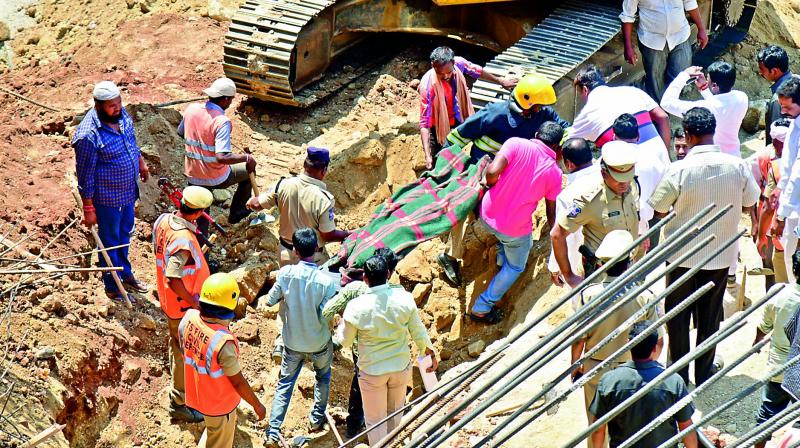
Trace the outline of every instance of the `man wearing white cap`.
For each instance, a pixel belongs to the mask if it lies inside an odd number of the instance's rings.
[[[584,271],[587,275],[597,266],[594,254],[605,236],[613,230],[625,230],[633,234],[638,234],[639,218],[639,188],[634,181],[635,173],[636,153],[627,142],[613,141],[605,144],[602,149],[600,160],[602,180],[592,176],[577,181],[575,185],[576,194],[572,199],[570,208],[557,216],[557,223],[551,231],[552,246],[554,254],[564,281],[575,288],[583,279],[570,264],[566,239],[568,235],[581,229],[584,237],[584,244],[581,248],[584,255]]]
[[[601,322],[597,327],[583,335],[583,338],[572,345],[571,362],[575,363],[586,353],[593,350],[595,346],[624,323],[628,319],[654,300],[654,296],[648,289],[637,297],[629,301]],[[594,255],[604,263],[618,256],[634,242],[633,235],[626,230],[613,230],[606,235]],[[601,283],[594,283],[580,293],[580,307],[587,305],[607,287],[627,270],[630,264],[630,253],[628,256],[616,263],[607,270]],[[601,348],[572,373],[573,381],[582,374],[592,369],[626,344],[627,340],[623,332]],[[589,407],[595,395],[600,378],[605,373],[626,362],[631,360],[630,353],[626,352],[595,375],[583,386],[587,416],[591,422],[593,417],[589,415]],[[655,321],[659,318],[656,306],[652,306],[638,321]],[[626,294],[629,290],[625,289],[615,294],[615,300]],[[663,345],[662,335],[663,331],[659,330],[658,349]],[[593,448],[592,440],[588,439],[588,447]]]
[[[193,103],[185,109],[183,119],[176,130],[185,142],[185,174],[190,185],[203,186],[210,189],[223,189],[238,183],[237,189],[232,198],[228,223],[236,224],[250,214],[245,205],[251,194],[251,186],[249,173],[255,173],[256,161],[251,154],[233,154],[231,148],[231,122],[224,112],[232,103],[237,89],[230,78],[219,78],[213,82],[211,86],[203,91],[210,98],[204,103]],[[204,229],[208,226],[204,219],[200,224]]]
[[[134,223],[134,205],[139,196],[137,180],[148,181],[150,173],[137,144],[132,120],[123,107],[119,89],[111,81],[102,81],[96,85],[93,91],[94,107],[88,112],[75,131],[72,142],[76,155],[76,170],[79,190],[82,200],[84,219],[83,223],[88,227],[98,226],[98,234],[105,247],[119,247],[107,251],[113,266],[122,267],[121,279],[126,289],[144,294],[149,288],[135,278],[128,257],[128,246]],[[121,301],[125,300],[109,272],[103,275],[106,294],[109,298]],[[99,262],[101,266],[107,265],[101,256]]]
[[[752,228],[751,233],[765,268],[773,270],[774,274],[765,276],[765,290],[769,290],[775,283],[788,283],[786,264],[784,258],[784,249],[779,237],[769,236],[768,232],[774,220],[777,204],[777,198],[773,197],[773,191],[777,188],[777,184],[781,177],[780,168],[780,160],[791,120],[784,117],[772,122],[769,131],[771,143],[747,159],[755,180],[762,192],[758,204],[751,213]]]
[[[664,217],[672,208],[677,216],[663,227],[664,239],[668,238],[679,228],[709,204],[716,204],[717,210],[730,204],[733,208],[696,237],[695,243],[712,234],[716,236],[701,252],[688,258],[665,277],[668,286],[702,261],[706,256],[736,234],[741,212],[745,212],[757,202],[759,189],[745,161],[738,157],[723,153],[714,142],[716,119],[709,109],[698,107],[685,112],[682,123],[689,151],[685,158],[670,165],[649,201],[657,216]],[[693,317],[697,330],[696,344],[698,345],[718,330],[723,314],[723,298],[726,288],[728,270],[738,251],[737,245],[732,245],[702,267],[697,273],[667,296],[664,306],[667,312],[676,307],[689,295],[710,281],[714,287],[667,323],[670,359],[674,362],[690,351],[690,317]],[[716,371],[713,348],[695,360],[695,384],[700,385]],[[666,259],[672,264],[695,244],[690,242]],[[688,366],[678,372],[688,385]]]
[[[213,202],[213,194],[205,188],[197,186],[189,186],[184,189],[179,209],[176,213],[163,213],[155,222],[153,228],[153,240],[156,263],[156,277],[160,305],[168,320],[170,372],[172,377],[169,412],[171,419],[196,423],[203,421],[203,415],[185,405],[184,357],[179,338],[179,323],[189,309],[199,309],[199,297],[203,283],[210,275],[210,270],[196,235],[196,221]]]

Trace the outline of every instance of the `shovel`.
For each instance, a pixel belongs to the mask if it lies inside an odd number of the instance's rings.
[[[266,213],[262,212],[257,213],[255,217],[250,221],[249,226],[252,227],[261,226],[266,224],[269,222],[274,221],[274,219],[268,220]],[[259,192],[256,182],[255,175],[251,172],[249,175],[254,197],[258,197],[260,193]]]

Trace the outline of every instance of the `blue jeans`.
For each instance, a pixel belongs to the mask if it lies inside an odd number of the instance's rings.
[[[757,425],[761,425],[772,417],[785,409],[793,401],[791,395],[781,388],[781,383],[770,381],[764,386],[762,394],[762,403],[756,415],[756,421]]]
[[[134,203],[120,207],[111,207],[99,205],[95,205],[98,227],[98,233],[104,247],[111,247],[130,243],[130,235],[134,225]],[[134,277],[128,256],[129,246],[113,249],[107,252],[113,266],[124,268],[118,275],[123,281]],[[105,290],[109,292],[119,292],[110,272],[103,274],[102,278],[105,286]],[[102,268],[107,266],[103,256],[99,253],[99,264]]]
[[[331,366],[333,359],[333,347],[330,341],[325,349],[316,353],[303,353],[294,351],[284,346],[280,375],[273,400],[267,433],[268,438],[278,439],[281,427],[286,415],[295,384],[305,361],[311,361],[316,374],[316,380],[314,390],[314,402],[310,415],[311,425],[319,425],[325,421],[325,412],[329,396],[329,388],[331,377]]]
[[[642,61],[644,68],[645,75],[644,82],[645,91],[659,104],[667,85],[672,82],[677,75],[691,65],[692,53],[691,46],[688,39],[670,50],[666,44],[664,49],[660,50],[655,50],[645,46],[640,43],[639,48],[642,55]]]
[[[497,261],[501,268],[491,281],[486,291],[481,294],[475,302],[472,308],[472,312],[482,314],[489,312],[493,307],[511,287],[526,267],[528,257],[532,244],[532,235],[530,234],[520,237],[510,237],[499,232],[489,226],[481,220],[481,224],[485,226],[499,241],[497,245]]]

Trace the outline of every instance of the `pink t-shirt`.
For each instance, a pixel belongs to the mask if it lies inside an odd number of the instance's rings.
[[[498,157],[502,156],[509,162],[499,177],[497,183],[488,190],[481,203],[481,218],[496,231],[511,237],[521,237],[532,233],[532,215],[542,197],[554,201],[561,191],[562,183],[562,172],[556,162],[556,153],[540,141],[514,137],[506,141],[498,153]]]

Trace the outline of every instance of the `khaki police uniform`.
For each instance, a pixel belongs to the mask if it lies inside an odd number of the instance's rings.
[[[598,180],[594,178],[580,186],[569,209],[557,217],[558,224],[569,233],[573,233],[582,227],[585,245],[594,253],[606,235],[613,230],[626,230],[635,235],[638,233],[639,217],[639,189],[636,183],[632,182],[629,191],[620,197],[610,189],[603,180]]]
[[[584,335],[585,343],[583,353],[587,353],[612,332],[622,325],[625,321],[654,299],[654,295],[649,290],[645,290],[635,299],[628,302],[614,313],[604,320],[595,328]],[[627,332],[623,331],[620,335],[601,348],[589,359],[584,364],[584,373],[588,371],[607,358],[628,342]],[[630,352],[626,351],[623,355],[618,357],[611,363],[584,385],[585,402],[587,410],[594,396],[601,376],[608,371],[631,359]],[[601,283],[594,283],[581,292],[580,305],[584,306],[600,294],[617,277],[608,277]],[[658,306],[653,306],[639,321],[649,320],[653,322],[659,318]],[[630,289],[618,292],[617,297],[621,297]],[[659,336],[664,333],[659,329]]]
[[[260,205],[265,209],[278,207],[280,213],[279,234],[280,239],[279,252],[280,266],[297,263],[299,261],[293,253],[292,238],[294,232],[298,229],[307,227],[315,230],[321,248],[323,242],[320,232],[330,232],[335,230],[334,196],[328,191],[324,182],[304,174],[300,174],[294,177],[281,179],[272,191],[263,193],[259,198]],[[320,247],[313,261],[323,263],[329,258]]]

